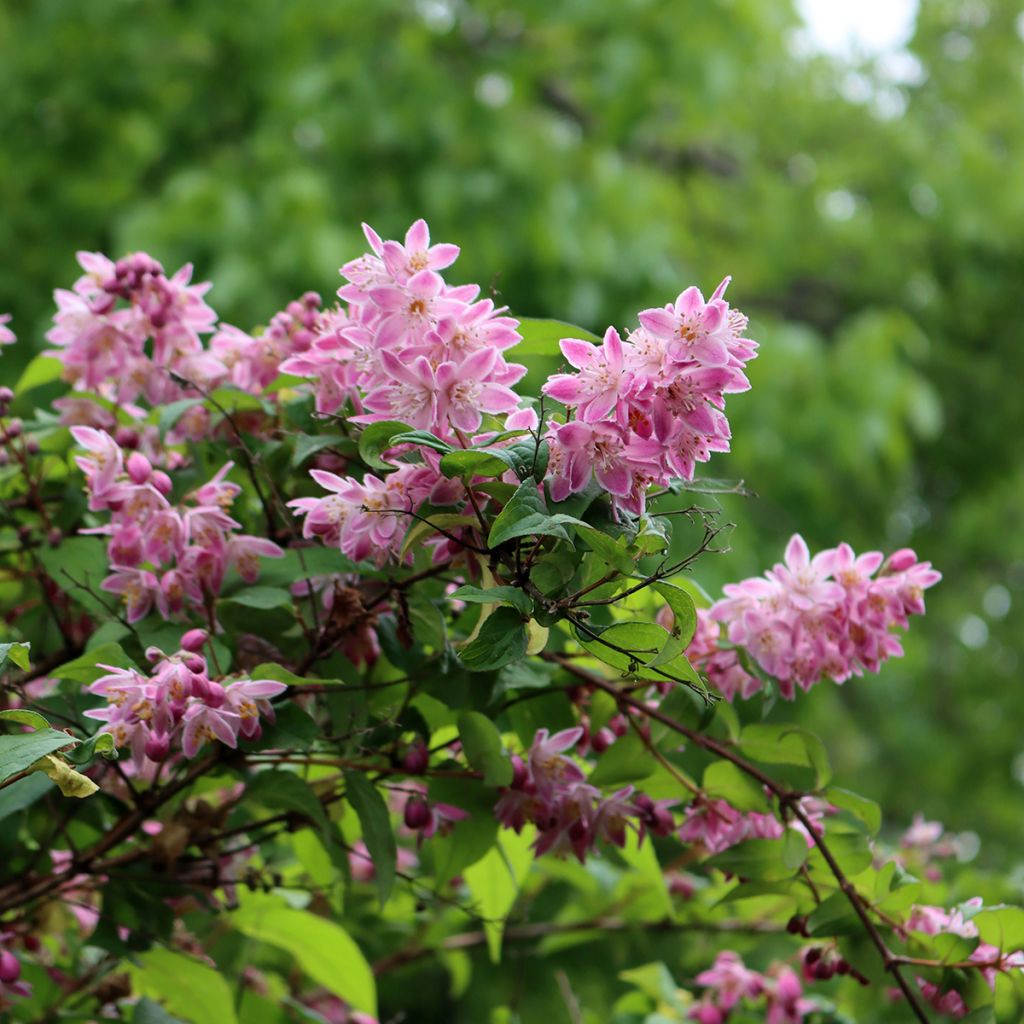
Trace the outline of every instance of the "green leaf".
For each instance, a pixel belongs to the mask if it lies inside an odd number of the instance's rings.
[[[871,800],[851,791],[837,787],[829,787],[822,795],[831,804],[846,812],[862,825],[868,835],[874,836],[878,833],[882,822],[882,813],[878,804]]]
[[[546,535],[569,541],[569,536],[563,524],[579,524],[578,520],[571,516],[562,514],[550,515],[534,481],[528,479],[519,487],[492,524],[487,546],[492,549],[512,539],[523,536]]]
[[[108,665],[120,668],[136,668],[135,664],[127,655],[118,643],[107,643],[91,649],[79,657],[52,670],[50,674],[56,678],[70,680],[87,686],[108,673],[108,669],[99,666]]]
[[[162,435],[167,433],[177,422],[186,411],[203,403],[205,399],[192,397],[177,400],[162,407],[158,418],[158,429]]]
[[[687,591],[675,584],[660,581],[652,585],[654,590],[666,601],[673,613],[675,619],[673,633],[678,636],[684,647],[689,645],[695,632],[697,622],[696,609],[693,599]]]
[[[814,772],[818,789],[825,786],[832,776],[827,753],[820,739],[806,730],[790,725],[776,725],[757,724],[745,726],[740,737],[740,750],[753,760],[769,764],[787,764],[811,768]]]
[[[617,740],[603,752],[588,779],[589,784],[604,787],[637,781],[649,777],[657,768],[657,761],[635,733],[631,732]]]
[[[460,587],[451,594],[450,598],[472,603],[497,603],[509,605],[517,609],[525,615],[529,615],[533,609],[533,602],[522,589],[511,586],[498,586],[486,589],[466,585]]]
[[[46,572],[56,584],[78,604],[103,620],[110,618],[110,608],[115,606],[117,600],[113,596],[102,594],[100,584],[109,571],[105,544],[97,537],[75,536],[65,538],[56,548],[44,547],[38,549],[37,556]]]
[[[358,946],[340,925],[311,913],[289,907],[277,898],[260,894],[244,895],[241,908],[229,916],[236,929],[249,937],[278,947],[291,954],[300,968],[310,979],[346,1001],[360,1011],[376,1016],[377,1010],[376,986],[371,968]]]
[[[471,766],[476,770],[482,772],[486,786],[508,786],[512,781],[514,772],[512,763],[504,748],[500,732],[488,717],[478,712],[470,711],[461,711],[458,716],[458,729],[464,752]]]
[[[450,451],[440,459],[440,471],[448,478],[456,477],[467,479],[475,476],[492,477],[499,477],[510,469],[515,469],[512,459],[503,449],[467,449]]]
[[[459,651],[459,660],[471,671],[485,671],[500,668],[524,656],[527,648],[527,635],[522,615],[510,607],[498,607],[483,623],[476,637]]]
[[[673,910],[671,897],[667,887],[664,870],[659,863],[653,843],[648,839],[642,843],[634,830],[627,830],[625,846],[617,851],[619,856],[630,866],[636,875],[645,879],[650,889],[655,895],[655,905],[661,918],[671,918]]]
[[[108,732],[97,732],[91,737],[64,753],[64,757],[73,764],[80,766],[90,763],[96,755],[101,755],[109,760],[118,760],[119,754],[114,743],[114,737]]]
[[[381,454],[392,446],[392,438],[397,435],[408,432],[412,429],[406,424],[399,421],[379,421],[368,425],[361,433],[358,442],[359,455],[363,462],[375,469],[384,469],[393,468],[392,464],[382,461]]]
[[[840,891],[834,893],[823,901],[808,918],[807,925],[808,929],[813,936],[828,936],[857,934],[863,927],[846,894]]]
[[[399,434],[391,436],[391,445],[412,444],[429,448],[442,453],[452,452],[452,445],[426,430],[408,430]]]
[[[724,800],[739,811],[749,812],[770,813],[770,805],[761,786],[729,761],[722,760],[710,764],[704,772],[702,787],[710,797]]]
[[[553,319],[524,318],[519,321],[519,332],[523,339],[517,347],[516,352],[518,357],[531,356],[548,356],[561,357],[559,342],[563,339],[577,339],[600,343],[601,339],[590,331],[570,323]]]
[[[172,1016],[157,1003],[147,998],[143,998],[135,1005],[130,1024],[182,1024],[181,1018]]]
[[[391,893],[396,875],[397,846],[386,803],[377,788],[361,772],[345,771],[346,798],[359,817],[363,837],[374,868],[374,877],[381,907],[386,903]]]
[[[29,775],[0,789],[0,821],[26,808],[34,803],[53,788],[54,784],[47,776],[40,772],[34,772]]]
[[[636,560],[640,557],[640,552],[633,550],[626,535],[614,538],[587,524],[576,525],[576,531],[595,553],[602,562],[623,574],[628,574],[634,572]]]
[[[36,356],[29,362],[14,388],[15,394],[19,396],[35,388],[60,380],[64,368],[61,360],[53,356],[45,354],[41,354]]]
[[[29,726],[35,730],[45,730],[51,727],[50,722],[42,715],[28,709],[18,709],[0,710],[0,720],[10,721]]]
[[[249,586],[230,597],[224,599],[224,602],[255,609],[266,610],[281,607],[292,607],[295,599],[287,589],[265,586]]]
[[[342,435],[329,434],[325,435],[317,434],[318,435],[299,434],[296,439],[291,464],[292,468],[300,466],[312,455],[326,448],[338,445],[346,440]]]
[[[189,956],[158,946],[138,956],[138,966],[128,965],[134,991],[161,1001],[175,1015],[192,1024],[238,1024],[231,993],[227,982],[220,972]]]
[[[37,761],[63,747],[78,742],[66,733],[47,728],[28,733],[0,736],[0,783],[32,767]]]
[[[27,671],[30,666],[30,644],[22,642],[0,643],[0,668],[8,660],[21,669]]]
[[[809,849],[806,837],[802,832],[792,828],[786,828],[783,837],[782,859],[787,868],[799,869],[807,859]]]
[[[491,850],[477,862],[465,869],[463,875],[476,903],[478,912],[483,919],[489,954],[493,963],[500,962],[502,938],[505,922],[533,861],[531,848],[533,829],[525,829],[518,835],[510,830],[503,830]]]
[[[998,905],[981,910],[972,918],[978,928],[981,940],[997,947],[1004,952],[1009,952],[1024,948],[1024,909],[1018,907],[1005,905]]]
[[[765,881],[780,881],[793,876],[797,870],[786,865],[782,859],[783,843],[778,839],[751,839],[732,847],[705,861],[706,866],[713,867],[741,878]]]

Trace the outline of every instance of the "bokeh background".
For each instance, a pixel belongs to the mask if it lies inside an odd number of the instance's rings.
[[[828,742],[840,777],[882,803],[896,828],[918,811],[980,838],[977,863],[1015,872],[1024,846],[1024,645],[1019,616],[1024,603],[1024,331],[1024,17],[1021,4],[1004,0],[826,0],[797,7],[788,0],[252,0],[244,4],[203,0],[3,0],[0,16],[0,302],[29,346],[43,347],[53,286],[73,281],[75,249],[149,250],[171,268],[192,260],[224,319],[250,328],[308,287],[332,294],[339,264],[363,249],[360,220],[392,238],[422,214],[436,236],[464,246],[453,280],[478,280],[521,315],[563,317],[599,331],[698,282],[707,292],[730,272],[730,299],[748,313],[763,348],[752,372],[753,391],[730,402],[735,451],[711,464],[714,476],[743,478],[759,497],[726,499],[733,551],[701,565],[708,588],[768,567],[796,528],[816,547],[847,539],[859,548],[913,546],[946,574],[908,641],[908,658],[861,682],[817,688],[795,711]],[[5,352],[0,377],[9,384],[29,352]]]

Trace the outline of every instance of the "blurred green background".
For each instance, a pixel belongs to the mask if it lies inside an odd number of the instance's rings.
[[[1018,309],[1024,278],[1024,27],[1019,4],[1001,0],[922,0],[907,47],[853,61],[817,52],[790,0],[405,0],[212,3],[195,0],[6,0],[0,7],[0,303],[30,346],[42,346],[54,287],[75,279],[75,249],[149,250],[171,268],[191,259],[225,320],[252,327],[307,287],[332,294],[339,264],[363,249],[360,220],[392,238],[422,214],[438,238],[464,246],[453,280],[477,280],[523,315],[564,317],[596,330],[635,323],[635,310],[666,301],[692,281],[709,291],[731,272],[730,299],[749,314],[763,349],[752,370],[753,392],[730,401],[735,451],[712,462],[712,475],[744,478],[760,497],[728,500],[733,552],[701,566],[708,588],[768,567],[797,528],[817,547],[848,539],[858,548],[913,546],[946,574],[908,641],[908,657],[875,677],[819,688],[795,710],[833,749],[838,776],[881,802],[895,827],[919,811],[981,836],[980,862],[1014,872],[1022,848],[1024,688],[1019,610],[1024,604],[1024,346]],[[28,353],[8,352],[0,364],[6,384]]]

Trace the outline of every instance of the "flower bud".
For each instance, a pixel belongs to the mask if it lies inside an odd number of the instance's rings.
[[[38,440],[33,437],[26,438],[25,446],[27,454],[34,456],[39,454],[40,450],[40,446]]]
[[[409,799],[406,804],[404,811],[404,822],[407,827],[414,830],[425,829],[431,820],[431,813],[428,803],[424,798],[416,796]]]
[[[421,774],[426,770],[429,764],[429,752],[423,740],[419,738],[409,746],[403,757],[402,766],[405,771],[411,774]]]
[[[17,958],[6,949],[0,952],[0,983],[11,984],[17,981],[21,973],[21,965]]]
[[[4,386],[0,388],[0,404],[7,404],[13,400],[14,396],[14,392],[8,387]]]
[[[218,708],[222,706],[226,697],[226,692],[224,688],[220,683],[213,681],[209,681],[207,685],[208,691],[205,702],[209,707]]]
[[[58,547],[62,540],[62,531],[57,527],[52,527],[47,534],[47,542],[50,547]]]
[[[21,436],[23,429],[23,424],[21,420],[17,418],[13,418],[8,423],[6,427],[6,433],[7,437],[12,439]]]
[[[182,659],[183,664],[192,672],[196,674],[202,674],[206,672],[207,668],[207,664],[205,658],[189,648],[185,648],[188,651]],[[201,630],[189,631],[192,632],[206,632]],[[184,642],[185,637],[181,638]],[[186,636],[190,635],[187,632]]]
[[[888,560],[887,567],[890,572],[901,572],[906,570],[913,566],[917,560],[916,554],[913,549],[905,548],[897,551],[890,555]]]
[[[193,653],[200,653],[208,638],[207,630],[200,628],[188,630],[181,638],[180,645],[183,650]],[[191,669],[194,671],[201,671],[206,668],[204,663],[203,669]]]
[[[166,496],[171,493],[173,486],[170,478],[167,474],[160,470],[155,470],[152,474],[150,481],[160,494]]]
[[[145,745],[145,755],[151,760],[157,762],[162,762],[168,755],[170,748],[170,737],[166,734],[150,733]]]
[[[145,654],[147,661],[154,664],[167,659],[166,654],[156,646],[146,647]]]
[[[119,426],[116,431],[114,437],[117,444],[123,449],[133,449],[137,448],[140,440],[138,432],[133,428],[125,426]]]
[[[138,451],[134,451],[128,458],[125,464],[126,470],[133,483],[140,485],[144,483],[149,479],[153,472],[152,467],[148,459]]]

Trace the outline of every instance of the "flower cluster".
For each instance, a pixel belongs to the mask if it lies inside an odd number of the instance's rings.
[[[116,747],[129,747],[137,770],[141,770],[150,762],[164,762],[178,745],[187,758],[193,758],[207,741],[218,741],[234,749],[240,738],[255,740],[262,734],[261,717],[273,722],[274,714],[269,699],[282,693],[287,686],[279,681],[240,679],[224,684],[210,679],[206,659],[199,653],[208,638],[204,630],[191,630],[182,637],[182,649],[170,656],[152,646],[146,653],[154,667],[149,677],[135,669],[101,665],[108,672],[89,685],[89,692],[107,699],[108,706],[85,711],[86,716],[105,722],[100,731],[112,734]]]
[[[705,675],[713,687],[730,702],[739,694],[745,699],[754,695],[763,685],[762,681],[745,669],[735,648],[721,646],[721,625],[712,618],[709,609],[698,608],[696,612],[696,629],[685,654],[693,667]],[[674,619],[670,608],[666,606],[659,613],[658,622],[671,630]]]
[[[397,556],[410,523],[409,514],[426,501],[441,505],[450,503],[462,489],[458,481],[448,480],[441,475],[433,459],[423,464],[405,463],[382,478],[368,473],[360,480],[317,469],[309,471],[314,480],[329,493],[324,497],[309,497],[294,499],[288,503],[298,515],[304,515],[303,534],[305,538],[318,538],[328,546],[336,546],[353,561],[372,559],[379,564]]]
[[[186,603],[202,607],[207,596],[219,593],[226,569],[233,566],[247,583],[255,582],[259,572],[259,557],[280,557],[283,551],[269,539],[236,533],[242,526],[226,512],[242,488],[225,479],[233,464],[228,462],[212,479],[198,489],[182,504],[172,504],[168,497],[173,487],[170,478],[137,450],[126,455],[108,433],[82,426],[71,428],[74,438],[87,452],[75,460],[86,476],[90,510],[111,512],[111,522],[87,532],[109,535],[108,556],[112,572],[100,585],[104,590],[122,596],[129,622],[135,622],[147,615],[155,603],[164,619],[183,612]]]
[[[713,451],[729,451],[730,429],[724,412],[725,395],[750,389],[744,366],[755,355],[757,344],[743,335],[748,320],[724,300],[727,278],[707,302],[694,286],[681,293],[674,304],[639,313],[640,326],[623,341],[615,328],[608,328],[600,347],[575,339],[561,340],[561,351],[576,372],[553,375],[542,388],[543,392],[576,412],[574,421],[549,427],[548,439],[551,446],[552,497],[559,500],[586,487],[593,475],[621,507],[638,514],[643,511],[646,492],[651,485],[665,486],[672,478],[692,479],[696,463],[708,461]]]
[[[78,261],[85,272],[69,290],[59,289],[55,294],[58,310],[46,338],[58,348],[55,354],[63,362],[67,379],[78,389],[96,393],[122,405],[143,397],[152,405],[174,401],[183,393],[171,374],[199,383],[209,383],[224,375],[224,367],[204,349],[201,335],[211,333],[218,317],[203,299],[210,284],[190,285],[192,269],[188,264],[169,278],[160,263],[145,253],[137,253],[115,262],[100,253],[79,252]]]
[[[276,378],[284,361],[308,350],[320,332],[329,326],[330,319],[321,309],[321,297],[315,292],[309,291],[273,316],[264,330],[257,335],[251,335],[232,325],[222,324],[210,342],[210,352],[224,368],[226,378],[234,387],[253,393],[259,393]]]
[[[684,820],[678,832],[679,837],[683,842],[699,844],[710,854],[717,854],[748,839],[775,839],[781,837],[787,827],[803,834],[809,846],[813,845],[813,839],[801,821],[794,821],[785,826],[772,815],[751,811],[741,812],[724,800],[699,796],[685,808]],[[835,810],[825,801],[812,796],[803,796],[797,803],[818,835],[824,834],[824,817]]]
[[[628,827],[635,829],[641,838],[649,831],[657,835],[669,835],[674,827],[673,817],[667,809],[676,800],[654,801],[642,794],[633,795],[633,786],[626,787],[605,798],[598,789],[587,783],[581,767],[564,753],[576,745],[583,735],[583,729],[577,726],[549,736],[547,729],[538,729],[526,760],[513,758],[515,774],[511,785],[502,794],[495,808],[498,819],[504,826],[520,832],[527,823],[536,826],[539,834],[534,847],[537,856],[550,852],[556,855],[574,854],[582,863],[598,842],[605,841],[624,847]]]
[[[726,625],[729,643],[745,649],[765,673],[777,680],[782,697],[793,700],[796,685],[805,691],[826,677],[838,683],[866,670],[876,672],[884,661],[904,652],[893,628],[906,628],[911,614],[924,614],[924,591],[942,578],[927,562],[918,562],[913,550],[903,548],[887,558],[875,551],[857,557],[846,543],[812,556],[800,535],[794,535],[786,548],[785,560],[764,575],[723,587],[726,597],[711,608],[710,618]],[[708,668],[711,681],[722,685],[723,695],[730,699],[738,692],[747,698],[762,685],[731,658],[719,659],[716,640],[704,624],[704,631],[696,641],[695,656]]]
[[[526,367],[505,361],[504,352],[521,341],[516,322],[489,299],[480,299],[478,285],[449,286],[439,272],[454,263],[460,249],[450,244],[431,245],[427,224],[420,219],[411,226],[403,243],[383,240],[365,224],[363,228],[372,251],[340,268],[347,282],[337,293],[347,306],[332,314],[332,321],[307,351],[282,363],[281,371],[309,378],[315,382],[317,410],[333,414],[349,402],[355,423],[394,419],[454,441],[459,431],[477,431],[485,414],[510,414],[520,401],[511,388],[526,372]]]
[[[742,1003],[748,1006],[756,1001],[764,1011],[766,1024],[801,1024],[806,1015],[818,1009],[817,1003],[804,997],[802,984],[796,972],[786,965],[776,963],[765,974],[746,967],[740,955],[730,950],[719,953],[712,967],[696,976],[696,983],[705,988],[701,1001],[689,1011],[689,1018],[703,1024],[724,1024],[733,1009]]]

